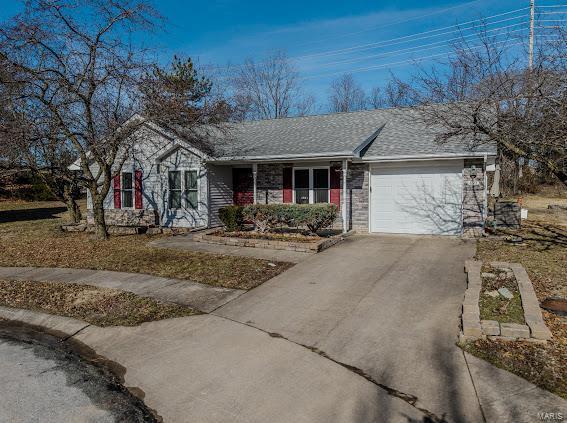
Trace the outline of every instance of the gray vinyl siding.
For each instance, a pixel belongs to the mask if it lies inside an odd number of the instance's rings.
[[[176,143],[149,129],[142,128],[135,134],[136,139],[129,158],[122,166],[122,171],[142,170],[142,187],[143,209],[156,211],[159,218],[159,225],[173,227],[202,227],[208,225],[208,179],[207,170],[202,158],[180,145],[179,149],[174,149]],[[185,200],[179,210],[170,210],[168,206],[168,170],[196,170],[198,175],[198,206],[195,210],[187,207]],[[104,203],[106,209],[114,209],[113,190],[112,185]],[[88,194],[87,208],[92,210],[92,202]],[[96,173],[96,164],[90,168]],[[165,157],[161,156],[166,152],[170,152]]]
[[[209,220],[209,226],[219,226],[221,223],[218,217],[218,210],[222,207],[233,204],[232,173],[232,166],[226,166],[208,165],[209,181],[209,207],[210,211]]]
[[[161,225],[167,227],[200,227],[207,226],[208,222],[208,203],[207,199],[208,195],[207,170],[202,161],[201,158],[184,149],[180,148],[169,156],[163,159],[160,165],[160,171],[153,172],[154,178],[153,186],[149,188],[148,192],[156,193],[160,201],[158,211],[161,218]],[[183,179],[183,172],[196,169],[198,177],[198,207],[195,209],[189,208],[184,198],[182,201],[182,207],[179,209],[169,209],[168,198],[169,194],[168,187],[168,172],[178,170],[182,172],[181,178]]]

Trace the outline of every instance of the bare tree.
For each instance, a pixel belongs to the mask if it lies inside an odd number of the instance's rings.
[[[383,90],[378,87],[373,88],[367,100],[368,107],[373,109],[384,108],[391,108],[412,106],[416,104],[411,85],[403,81],[391,73],[391,77]]]
[[[104,200],[110,189],[112,179],[120,170],[122,164],[128,157],[128,143],[143,121],[130,118],[137,108],[137,91],[139,79],[146,68],[141,51],[134,48],[129,41],[135,31],[152,29],[158,15],[146,3],[136,0],[94,0],[87,2],[78,2],[71,0],[32,0],[27,2],[24,12],[0,27],[0,55],[14,70],[14,79],[19,86],[15,112],[26,116],[38,137],[63,147],[80,160],[82,183],[91,194],[97,236],[104,239],[108,237],[104,213]]]
[[[348,112],[362,110],[365,108],[366,102],[365,94],[362,88],[356,82],[351,74],[345,74],[340,77],[332,81],[330,89],[329,106],[331,112]]]
[[[14,77],[13,70],[9,63],[4,62],[0,73],[0,156],[4,162],[4,167],[10,169],[21,168],[31,171],[44,182],[54,197],[65,203],[68,209],[70,220],[75,223],[81,220],[81,212],[76,200],[80,194],[78,174],[68,168],[75,159],[73,152],[58,129],[54,126],[47,127],[45,123],[41,121],[41,116],[24,107],[25,98],[20,96],[25,85],[17,83]],[[25,109],[29,114],[22,113]]]
[[[370,109],[376,109],[385,108],[386,106],[384,96],[382,91],[380,87],[373,87],[371,90],[369,95],[367,99],[367,104]]]
[[[500,152],[512,160],[519,166],[519,160],[536,163],[567,185],[567,73],[564,49],[567,39],[561,30],[551,41],[539,43],[534,68],[526,69],[526,60],[508,47],[509,42],[487,36],[486,31],[481,29],[476,40],[472,42],[464,40],[456,45],[447,64],[420,71],[412,80],[412,98],[419,104],[422,118],[426,123],[442,128],[437,141],[444,143],[455,140],[467,142],[474,146],[491,142],[496,144]]]
[[[235,112],[235,119],[239,120],[250,119],[273,119],[308,113],[314,102],[304,94],[297,71],[284,52],[277,52],[260,62],[255,62],[251,59],[247,59],[244,64],[236,70],[236,75],[232,80],[234,95],[233,99]]]
[[[31,171],[44,182],[52,195],[67,206],[70,220],[75,223],[80,222],[82,215],[77,200],[80,194],[80,175],[68,167],[75,161],[74,151],[64,139],[65,137],[53,126],[50,131],[45,131],[38,122],[31,122],[28,116],[11,112],[11,108],[6,108],[4,113],[0,113],[0,156],[7,159],[7,165],[10,169],[21,168]]]

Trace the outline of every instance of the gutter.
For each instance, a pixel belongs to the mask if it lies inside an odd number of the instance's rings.
[[[496,153],[484,152],[480,152],[476,153],[470,153],[466,154],[460,153],[431,154],[424,155],[380,156],[365,157],[360,160],[364,162],[388,162],[407,161],[440,160],[463,159],[473,158],[496,157]]]
[[[275,162],[303,160],[324,159],[334,160],[345,159],[353,159],[353,153],[349,151],[343,151],[345,152],[329,153],[319,153],[298,155],[292,154],[288,154],[269,156],[252,156],[230,157],[223,157],[215,159],[211,159],[207,160],[208,163],[219,164],[231,164],[235,163],[258,162],[266,161]]]

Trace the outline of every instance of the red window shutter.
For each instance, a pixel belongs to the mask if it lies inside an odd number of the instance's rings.
[[[135,195],[134,202],[135,200],[135,209],[142,209],[143,207],[142,185],[142,171],[140,170],[136,170],[134,175],[135,179],[134,181]]]
[[[120,209],[121,207],[121,197],[120,182],[121,184],[120,177],[121,177],[120,173],[113,177],[113,184],[114,204],[114,208],[116,209]]]
[[[283,170],[283,203],[290,203],[293,201],[292,182],[292,172],[294,170],[290,167],[284,167]]]
[[[336,205],[340,208],[341,204],[340,203],[341,190],[340,186],[341,176],[341,168],[330,167],[330,203]]]

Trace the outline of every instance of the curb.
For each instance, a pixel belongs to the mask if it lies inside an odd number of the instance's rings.
[[[9,321],[25,324],[32,326],[41,328],[54,335],[65,340],[79,333],[88,327],[99,327],[77,319],[66,317],[30,310],[0,306],[0,317]]]

